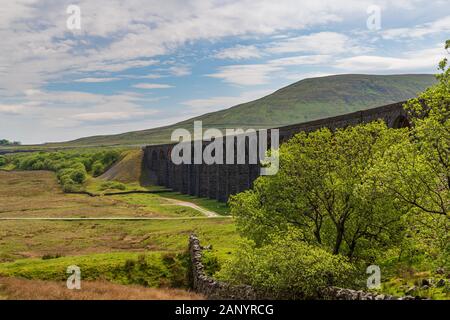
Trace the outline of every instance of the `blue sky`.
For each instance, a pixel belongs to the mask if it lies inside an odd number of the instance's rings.
[[[450,37],[450,4],[448,0],[435,1],[409,0],[390,1],[324,0],[305,1],[299,0],[252,0],[192,1],[170,0],[161,1],[141,0],[3,0],[0,5],[0,38],[2,42],[0,61],[0,137],[30,143],[67,140],[91,135],[110,134],[150,128],[174,123],[191,117],[225,108],[261,97],[291,83],[310,77],[347,73],[389,74],[410,73],[434,73],[439,60],[448,54],[443,48],[444,41]],[[73,3],[81,9],[81,30],[67,29],[67,7]],[[379,28],[369,28],[367,24],[379,8]]]

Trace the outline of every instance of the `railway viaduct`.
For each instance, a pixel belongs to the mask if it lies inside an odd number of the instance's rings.
[[[260,176],[260,164],[250,164],[248,152],[248,137],[246,137],[245,145],[246,159],[245,164],[185,164],[175,165],[171,160],[171,153],[175,144],[153,145],[144,147],[144,166],[151,182],[156,185],[160,185],[182,193],[200,197],[212,198],[225,203],[229,196],[251,188],[254,181]],[[327,126],[330,130],[374,121],[382,119],[392,128],[399,128],[409,126],[407,115],[402,106],[404,102],[400,102],[371,109],[319,120],[282,127],[278,128],[280,144],[287,141],[296,134],[303,131],[310,132]],[[202,141],[203,149],[211,142]],[[237,150],[235,138],[232,147]],[[269,128],[267,136],[271,137]],[[189,143],[192,149],[194,143]],[[224,150],[228,147],[224,144]],[[234,152],[235,158],[237,152]]]

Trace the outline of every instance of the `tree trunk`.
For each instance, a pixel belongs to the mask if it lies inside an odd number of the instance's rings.
[[[337,233],[335,245],[333,252],[335,255],[339,254],[340,249],[343,239],[344,230],[343,226],[337,226]]]

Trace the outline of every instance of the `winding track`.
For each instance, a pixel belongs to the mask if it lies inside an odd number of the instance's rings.
[[[168,199],[167,200],[172,203],[166,205],[174,205],[188,207],[198,211],[202,213],[207,217],[211,218],[216,217],[221,217],[216,212],[210,211],[199,206],[193,203],[167,198],[164,197],[164,199]]]
[[[74,218],[66,217],[62,218],[54,217],[20,217],[22,218],[12,217],[0,218],[0,221],[84,221],[128,221],[167,220],[187,220],[219,218],[223,218],[228,219],[232,216],[222,216],[216,213],[217,212],[210,211],[190,202],[182,201],[163,197],[171,203],[165,205],[172,206],[181,206],[188,207],[201,212],[205,216],[195,217],[94,217],[90,218],[82,217],[72,217]]]

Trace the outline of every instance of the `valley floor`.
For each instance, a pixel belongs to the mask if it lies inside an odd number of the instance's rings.
[[[200,299],[204,298],[186,291],[189,286],[188,272],[189,258],[187,251],[188,238],[191,233],[197,233],[203,245],[211,245],[211,249],[205,253],[204,265],[208,274],[213,274],[221,263],[230,257],[237,248],[239,238],[233,219],[229,217],[226,205],[207,199],[200,199],[169,192],[150,194],[133,194],[91,197],[87,195],[63,194],[54,173],[42,171],[0,171],[0,299]],[[431,277],[431,273],[415,272],[397,272],[395,265],[388,279],[383,279],[383,292],[395,295],[404,295],[411,288],[417,287],[416,293],[436,299],[449,299],[442,286],[420,292],[420,282]],[[69,291],[64,284],[68,276],[66,267],[75,265],[81,268],[82,291]],[[97,181],[93,180],[89,186],[95,193]],[[131,184],[126,188],[134,188]]]
[[[91,197],[87,195],[63,194],[53,173],[42,171],[0,171],[0,297],[6,299],[201,299],[201,297],[180,289],[162,289],[168,288],[187,288],[187,266],[186,261],[187,241],[190,233],[195,232],[208,244],[213,245],[212,253],[221,259],[226,258],[234,248],[238,238],[233,221],[227,216],[219,215],[213,211],[215,204],[207,203],[205,208],[200,200],[193,204],[182,196],[167,193],[167,197],[159,194],[137,194]],[[80,266],[82,274],[82,290],[77,292],[66,289],[67,267],[73,265]]]

